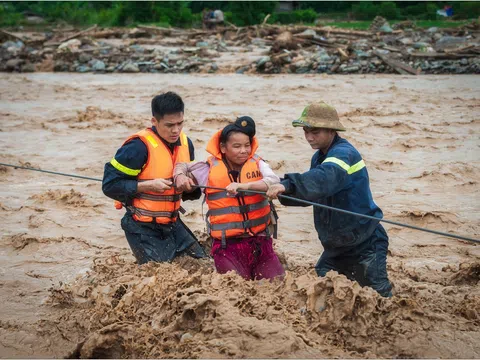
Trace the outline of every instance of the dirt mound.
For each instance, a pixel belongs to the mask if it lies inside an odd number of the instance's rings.
[[[290,31],[286,31],[277,36],[273,44],[271,51],[272,54],[278,53],[284,49],[290,50],[294,50],[298,48],[298,40],[294,39],[293,35]]]
[[[49,190],[44,193],[31,196],[29,199],[33,199],[41,203],[48,201],[55,201],[64,205],[74,206],[81,207],[85,207],[92,206],[88,201],[85,196],[85,195],[72,189],[70,191],[54,190]]]
[[[449,281],[450,284],[459,285],[470,285],[474,286],[476,285],[480,285],[480,262],[476,262],[474,263],[462,263],[459,268],[459,271],[452,276]]]
[[[70,359],[81,358],[94,359],[98,358],[109,359],[118,359],[123,357],[126,349],[124,345],[125,339],[129,338],[129,329],[127,325],[119,324],[112,324],[96,332],[90,336],[83,342],[80,343],[75,350],[66,357]]]
[[[480,296],[472,294],[467,294],[458,306],[457,309],[457,314],[473,322],[475,326],[480,326]]]
[[[305,340],[288,323],[284,324],[277,319],[286,312],[297,317],[303,317],[300,310],[280,300],[287,294],[281,284],[265,282],[247,282],[235,274],[221,275],[213,272],[210,267],[185,268],[191,261],[181,261],[175,264],[149,264],[139,267],[121,261],[117,263],[96,264],[92,273],[79,280],[73,285],[62,290],[68,294],[82,294],[93,303],[89,309],[73,311],[67,319],[73,324],[79,316],[90,321],[86,325],[93,330],[72,353],[71,357],[89,357],[93,354],[100,354],[104,357],[166,357],[244,357],[254,355],[264,357],[281,357],[285,354],[290,354],[307,347]],[[118,297],[120,287],[124,289],[117,303],[112,300]],[[87,291],[76,291],[85,288],[85,284],[89,285]],[[58,289],[52,296],[58,297]],[[275,296],[276,288],[280,293]]]
[[[293,357],[307,354],[314,357],[350,356],[361,357],[386,356],[420,356],[426,352],[420,347],[416,349],[411,342],[402,340],[405,334],[412,336],[418,332],[441,324],[445,319],[434,314],[437,309],[430,309],[413,297],[385,299],[369,288],[364,288],[332,271],[324,278],[318,278],[313,271],[288,272],[285,281],[246,281],[234,273],[223,275],[213,272],[210,261],[200,262],[185,257],[172,264],[148,264],[140,266],[117,257],[96,263],[92,271],[77,279],[75,283],[51,289],[51,303],[66,308],[67,313],[62,316],[64,331],[81,334],[85,338],[70,352],[69,357],[158,357],[181,358]],[[427,341],[428,335],[416,335],[419,344]],[[459,312],[462,302],[455,307]]]

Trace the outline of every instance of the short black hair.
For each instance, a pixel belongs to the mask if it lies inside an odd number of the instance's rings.
[[[165,115],[179,113],[184,113],[184,103],[182,99],[179,95],[174,92],[167,92],[162,94],[161,94],[154,97],[151,102],[152,114],[157,120],[161,119]]]

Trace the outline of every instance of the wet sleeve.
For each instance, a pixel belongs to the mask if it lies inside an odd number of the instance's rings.
[[[351,158],[348,153],[339,153],[337,154],[329,154],[322,164],[317,165],[305,173],[294,173],[286,174],[282,183],[286,189],[285,195],[287,195],[309,201],[317,201],[324,198],[332,196],[348,186],[350,171],[354,166],[348,165],[352,163]]]
[[[199,162],[188,164],[188,174],[189,176],[194,178],[198,185],[206,186],[208,182],[208,178],[210,167],[208,163],[206,162],[200,162],[199,160]]]
[[[182,196],[182,200],[186,201],[190,201],[195,200],[200,198],[202,194],[201,189],[196,188],[193,192],[187,193],[183,193]],[[194,161],[195,159],[195,151],[193,143],[190,138],[187,137],[190,155],[190,161]]]
[[[198,162],[192,163],[187,164],[187,176],[192,177],[195,179],[198,185],[203,185],[205,186],[207,182],[208,176],[209,167],[207,163],[203,162]],[[193,192],[189,193],[183,193],[182,197],[184,201],[185,200],[195,200],[200,198],[202,194],[202,189],[197,188]]]
[[[263,178],[261,179],[266,183],[267,187],[280,182],[280,178],[276,175],[268,164],[268,163],[260,159],[259,164],[259,169],[261,173]]]
[[[102,190],[105,195],[115,200],[125,203],[130,203],[137,192],[137,177],[148,158],[148,153],[146,145],[139,139],[135,139],[122,146],[117,152],[110,162],[106,163],[104,169],[104,175],[102,183]]]

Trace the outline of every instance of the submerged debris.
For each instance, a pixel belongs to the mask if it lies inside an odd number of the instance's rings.
[[[426,30],[417,28],[409,20],[390,27],[385,18],[376,17],[368,32],[333,28],[328,26],[320,27],[261,25],[238,28],[229,27],[213,31],[203,31],[195,29],[169,29],[150,26],[139,26],[133,29],[121,28],[102,29],[95,26],[79,32],[57,30],[53,33],[17,33],[2,31],[0,35],[5,39],[0,48],[0,71],[34,72],[41,71],[111,73],[125,72],[172,73],[216,72],[259,73],[398,73],[403,74],[480,73],[480,57],[479,28],[476,22],[460,28],[450,29],[431,28]],[[234,53],[257,52],[264,51],[257,60],[232,67],[220,65],[217,60],[223,52]]]

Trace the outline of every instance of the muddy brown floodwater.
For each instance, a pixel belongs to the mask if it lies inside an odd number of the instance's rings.
[[[149,264],[139,267],[135,263],[119,224],[122,215],[101,192],[101,183],[0,167],[0,356],[5,357],[148,357],[190,358],[400,357],[480,358],[480,245],[387,225],[390,241],[388,268],[394,287],[394,297],[387,300],[333,272],[321,280],[312,269],[322,250],[312,223],[312,208],[290,208],[279,206],[280,230],[275,246],[289,273],[283,282],[248,282],[234,274],[220,275],[213,272],[211,262],[183,258],[172,264]],[[239,115],[251,115],[257,122],[260,153],[278,174],[307,170],[312,153],[300,130],[289,125],[309,101],[324,100],[336,106],[347,131],[344,135],[361,151],[369,171],[374,198],[389,219],[480,238],[480,215],[480,82],[478,76],[359,76],[281,75],[272,76],[220,75],[93,75],[39,73],[28,75],[0,74],[0,161],[101,178],[104,166],[129,134],[149,125],[151,97],[166,90],[177,91],[186,102],[186,132],[194,141],[197,159],[205,159],[205,146],[212,133]],[[200,201],[186,203],[185,221],[206,244]]]

